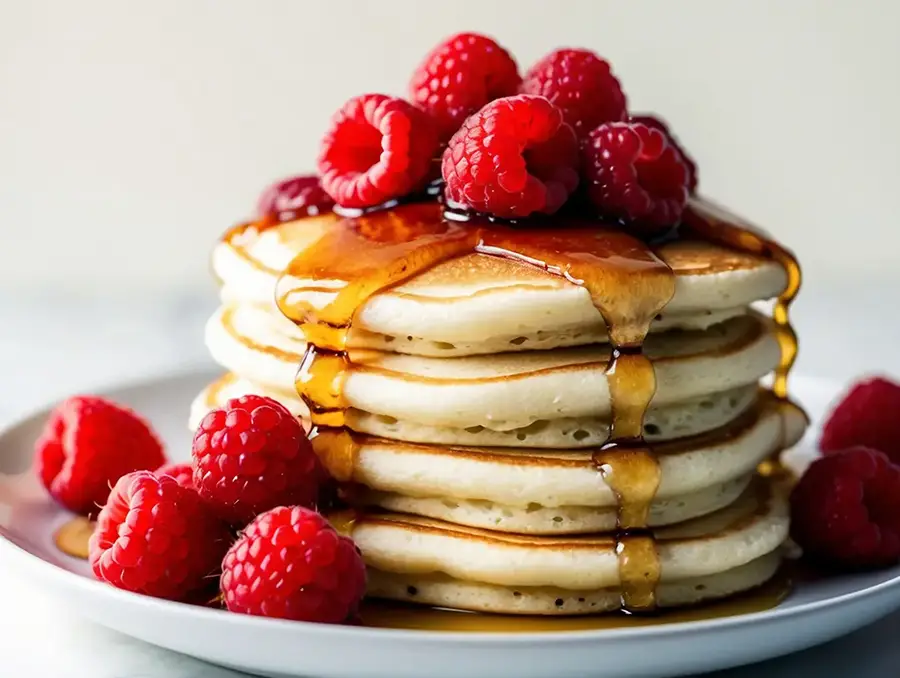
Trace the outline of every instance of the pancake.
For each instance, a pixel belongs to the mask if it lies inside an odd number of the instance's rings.
[[[390,573],[368,568],[368,596],[445,608],[487,613],[503,614],[561,616],[593,614],[618,611],[621,607],[620,592],[616,588],[588,591],[578,591],[549,587],[509,587],[462,580],[439,574],[426,575]],[[748,591],[764,584],[775,575],[782,561],[782,554],[778,549],[745,564],[716,574],[662,583],[656,588],[656,603],[659,608],[685,607],[724,598]]]
[[[609,418],[567,418],[539,421],[522,428],[498,431],[479,426],[463,428],[425,426],[351,409],[345,414],[350,427],[359,432],[396,440],[436,444],[493,447],[521,447],[553,449],[574,449],[595,447],[607,441],[609,433]],[[759,391],[755,383],[719,393],[702,396],[667,406],[651,406],[645,418],[644,439],[652,443],[697,435],[719,428],[736,419],[755,404]],[[248,394],[272,397],[280,402],[298,418],[308,419],[308,409],[297,394],[268,388],[228,373],[204,389],[192,403],[189,424],[194,431],[208,411],[225,405],[228,400]]]
[[[364,303],[355,316],[351,345],[428,355],[446,356],[541,348],[601,342],[607,338],[604,324],[585,289],[526,264],[479,254],[471,254],[440,263],[400,285],[380,292]],[[769,260],[697,240],[682,239],[657,246],[656,253],[675,273],[675,295],[657,320],[657,329],[701,329],[731,317],[752,303],[779,295],[788,284],[784,268]],[[258,230],[252,225],[235,229],[213,250],[213,269],[222,284],[221,294],[226,303],[259,303],[276,313],[273,292],[279,277],[291,260],[309,248],[340,216],[325,214]],[[346,283],[339,280],[286,280],[285,286],[296,291],[290,301],[304,301],[322,309]],[[434,205],[432,219],[440,220],[440,206]]]
[[[445,578],[444,587],[452,585],[452,580],[492,587],[508,601],[508,607],[502,607],[502,601],[476,603],[477,596],[459,596],[453,607],[507,612],[576,613],[619,608],[619,596],[611,594],[621,585],[615,539],[605,536],[543,537],[507,534],[465,527],[409,515],[364,513],[347,519],[346,514],[332,517],[336,528],[354,538],[373,574],[373,584],[377,587],[380,573],[391,573],[393,581],[426,583],[434,577]],[[704,579],[741,568],[768,556],[767,566],[755,571],[757,576],[737,577],[719,589],[725,595],[762,582],[776,570],[778,556],[772,556],[783,544],[788,534],[788,510],[785,498],[761,481],[753,484],[737,501],[716,513],[671,527],[653,530],[660,564],[660,588],[679,583],[695,589]],[[595,605],[587,609],[562,609],[565,605],[538,610],[537,600],[548,601],[561,590],[569,593],[568,599],[591,598]],[[369,590],[369,594],[411,600],[407,592],[387,585]],[[534,592],[529,610],[515,609],[512,600]],[[423,603],[444,604],[436,600],[416,599]]]
[[[555,451],[506,448],[468,448],[411,444],[383,439],[360,437],[352,460],[337,451],[333,457],[323,455],[323,463],[335,478],[377,491],[363,496],[378,506],[488,529],[536,534],[557,534],[608,530],[615,528],[618,497],[599,473],[590,451]],[[651,506],[651,525],[670,524],[720,509],[736,497],[735,489],[761,462],[783,448],[797,443],[807,423],[802,411],[769,399],[730,427],[693,438],[657,445],[652,449],[660,469],[660,483]]]
[[[399,494],[363,490],[356,497],[356,501],[390,511],[422,516],[460,525],[504,532],[533,535],[586,534],[615,531],[617,523],[617,507],[575,506],[548,507],[536,503],[525,506],[508,506],[485,500],[414,497]],[[692,493],[669,499],[658,499],[650,505],[647,526],[654,527],[669,525],[703,516],[726,507],[737,499],[750,483],[752,473]]]
[[[540,421],[570,418],[609,418],[610,403],[606,369],[611,354],[607,344],[583,347],[442,359],[365,350],[351,352],[352,366],[343,384],[343,397],[350,408],[419,425],[456,428],[481,427],[499,432],[526,427]],[[754,314],[741,316],[702,331],[672,332],[650,336],[643,349],[655,366],[657,387],[652,405],[664,406],[754,383],[777,366],[781,351],[770,321]],[[261,338],[255,315],[247,315],[246,307],[227,307],[213,316],[207,326],[207,344],[214,359],[223,367],[250,380],[283,393],[291,393],[302,354],[302,343],[283,335]]]

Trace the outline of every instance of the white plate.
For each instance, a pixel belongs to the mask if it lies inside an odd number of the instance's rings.
[[[33,442],[47,414],[44,410],[0,433],[0,482],[0,549],[0,561],[17,567],[18,575],[33,582],[91,620],[142,640],[224,666],[269,676],[300,676],[328,678],[457,678],[466,674],[482,678],[534,678],[674,676],[735,666],[774,657],[822,643],[869,623],[900,607],[900,568],[800,584],[782,604],[772,610],[733,617],[646,627],[559,633],[484,634],[413,631],[319,625],[263,619],[153,599],[120,591],[92,580],[85,563],[61,554],[52,544],[52,533],[69,517],[46,497],[29,470]],[[213,377],[209,373],[164,378],[110,391],[106,394],[137,409],[151,420],[168,444],[170,457],[187,457],[191,440],[185,424],[190,400]],[[827,381],[797,378],[793,385],[797,397],[816,419],[820,417],[837,392],[837,385]],[[801,460],[812,453],[813,430],[793,458]]]

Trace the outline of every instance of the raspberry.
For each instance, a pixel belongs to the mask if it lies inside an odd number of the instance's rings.
[[[162,598],[182,600],[190,593],[206,586],[217,571],[231,540],[227,528],[216,519],[194,490],[182,487],[170,476],[159,477],[148,471],[137,471],[121,477],[111,492],[107,503],[99,513],[96,529],[89,542],[89,562],[96,577],[118,588]]]
[[[300,423],[285,407],[271,398],[248,395],[227,402],[224,408],[212,410],[202,421],[193,441],[194,485],[199,493],[222,519],[236,525],[246,524],[259,513],[280,505],[315,506],[320,485],[324,480],[324,472]]]
[[[485,36],[473,33],[461,33],[447,39],[432,50],[415,71],[410,84],[410,99],[431,115],[434,120],[441,140],[446,141],[458,130],[466,118],[494,99],[515,94],[520,82],[516,63],[509,53],[493,40]]]
[[[856,383],[834,410],[824,426],[819,446],[823,453],[828,454],[853,446],[865,446],[884,452],[895,464],[900,462],[900,385],[881,377],[876,377]]]
[[[56,501],[70,510],[85,515],[95,514],[106,501],[112,485],[122,476],[132,471],[154,469],[166,462],[163,447],[147,423],[129,409],[105,399],[93,396],[74,396],[61,403],[51,414],[35,446],[36,471],[43,484]]]
[[[305,216],[314,216],[331,210],[334,205],[334,201],[322,188],[318,177],[314,175],[307,175],[288,178],[275,183],[268,188],[260,197],[257,207],[257,214],[260,219],[270,215],[278,215],[280,220],[284,221]]]
[[[604,123],[591,132],[583,149],[585,178],[590,199],[603,215],[630,223],[638,231],[650,234],[677,223],[685,206],[687,198],[687,170],[680,157],[663,132],[640,123],[617,123]]]
[[[442,174],[445,181],[445,195],[449,201],[474,210],[504,218],[524,217],[536,212],[551,214],[559,209],[578,185],[578,144],[571,127],[564,122],[560,110],[540,96],[517,95],[493,101],[466,120],[462,128],[451,138],[442,160]]]
[[[160,467],[154,472],[156,476],[167,475],[173,477],[179,485],[188,488],[193,488],[193,470],[190,463],[183,462],[181,463],[167,463]]]
[[[880,452],[863,447],[855,447],[814,461],[795,487],[791,496],[791,535],[807,556],[823,565],[844,569],[860,569],[887,566],[900,562],[900,469]]]
[[[630,115],[630,121],[647,125],[649,127],[657,129],[664,133],[667,137],[670,145],[679,153],[688,173],[688,180],[687,185],[689,193],[693,195],[696,191],[698,183],[698,176],[696,163],[693,159],[684,149],[670,130],[667,124],[661,118],[648,114]]]
[[[427,114],[403,100],[379,94],[369,94],[352,98],[333,116],[330,128],[323,139],[318,163],[322,187],[341,206],[356,208],[376,206],[409,193],[423,185],[438,147],[438,141],[433,124]]]
[[[612,73],[609,63],[590,51],[581,49],[560,49],[552,52],[540,60],[526,73],[520,88],[520,92],[544,96],[561,109],[565,119],[574,129],[579,138],[585,137],[601,123],[626,120],[626,98],[617,79]]]
[[[300,621],[339,623],[354,615],[365,592],[366,578],[365,566],[357,548],[350,539],[338,535],[319,513],[300,507],[279,507],[258,516],[244,531],[225,556],[222,567],[221,588],[228,611]]]

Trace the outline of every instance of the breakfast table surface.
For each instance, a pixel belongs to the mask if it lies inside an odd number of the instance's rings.
[[[144,298],[0,298],[0,371],[5,386],[0,391],[0,425],[66,395],[166,373],[210,366],[202,341],[203,325],[215,302],[212,291],[181,296],[148,296]],[[17,580],[0,564],[0,675],[4,678],[38,675],[71,678],[222,678],[244,675],[154,647],[84,621],[32,585]],[[807,290],[796,305],[795,317],[802,348],[797,367],[799,373],[838,379],[845,383],[864,373],[885,373],[900,377],[900,318],[892,309],[890,290],[900,290],[900,280],[856,280],[834,285],[807,283]],[[883,678],[895,674],[900,661],[900,615],[899,611],[869,627],[818,648],[755,665],[707,675],[711,678],[765,678],[852,676],[856,678]]]

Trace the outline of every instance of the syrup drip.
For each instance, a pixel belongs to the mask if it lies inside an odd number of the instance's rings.
[[[594,453],[594,464],[618,500],[617,552],[624,610],[641,611],[655,608],[655,589],[660,574],[655,542],[647,529],[647,515],[659,484],[659,464],[642,437],[644,416],[657,387],[652,365],[641,350],[652,321],[674,295],[674,275],[646,244],[619,230],[609,229],[590,221],[570,218],[549,228],[516,228],[458,214],[446,220],[435,203],[414,203],[346,218],[331,225],[311,247],[293,260],[279,280],[275,297],[283,314],[300,326],[309,344],[296,378],[297,391],[311,410],[313,447],[339,481],[351,481],[359,447],[346,427],[344,385],[353,364],[346,350],[349,331],[356,312],[375,294],[409,280],[442,262],[473,253],[513,260],[542,269],[585,288],[607,326],[613,351],[606,371],[613,419],[608,442]],[[792,254],[762,233],[719,216],[714,209],[698,202],[686,211],[684,229],[710,241],[778,261],[788,273],[788,286],[776,302],[774,317],[782,353],[772,391],[783,400],[787,398],[787,378],[797,354],[796,336],[789,321],[789,308],[800,286],[800,269]],[[327,305],[315,308],[302,294],[325,281],[344,282]]]
[[[342,388],[353,365],[346,351],[348,333],[356,311],[375,293],[401,283],[442,262],[472,253],[514,260],[544,270],[585,288],[607,325],[613,350],[607,369],[613,413],[610,443],[597,453],[596,465],[618,498],[620,536],[616,542],[625,608],[632,610],[653,609],[660,567],[653,538],[646,531],[649,508],[659,483],[658,462],[642,442],[643,417],[656,390],[652,365],[640,351],[653,319],[674,295],[674,277],[670,269],[642,242],[623,232],[586,221],[569,223],[549,229],[514,228],[471,218],[444,220],[436,203],[397,206],[388,211],[367,213],[336,223],[321,239],[290,264],[279,284],[276,297],[283,314],[300,325],[309,343],[296,379],[297,390],[310,409],[314,430],[311,442],[325,464],[340,480],[351,481],[357,446],[344,426],[347,405]],[[346,282],[329,304],[317,309],[300,297],[299,291],[322,279]]]
[[[705,240],[723,245],[739,251],[755,254],[774,261],[783,267],[788,277],[786,288],[777,298],[773,311],[781,353],[780,364],[776,370],[772,390],[777,397],[784,400],[788,398],[788,377],[798,355],[798,343],[796,333],[790,321],[790,307],[801,289],[802,273],[795,255],[789,250],[775,241],[760,229],[746,223],[736,224],[733,217],[708,201],[692,201],[684,212],[683,223],[686,231],[694,233]]]
[[[614,349],[606,372],[612,410],[609,442],[593,454],[593,461],[604,480],[617,496],[617,529],[616,546],[623,610],[644,611],[655,609],[655,589],[660,577],[660,566],[654,538],[647,529],[650,506],[659,487],[660,471],[657,459],[642,438],[644,417],[656,389],[655,371],[649,359],[637,350]]]
[[[692,200],[683,214],[683,229],[704,239],[743,252],[747,252],[772,260],[781,265],[787,275],[787,285],[775,302],[772,315],[781,352],[780,362],[775,371],[771,392],[788,406],[803,411],[800,407],[788,399],[788,378],[798,354],[798,342],[796,333],[790,321],[790,307],[800,291],[802,280],[802,271],[794,254],[760,229],[747,223],[736,223],[736,219],[721,208],[705,200]],[[759,466],[759,473],[768,476],[783,476],[790,472],[781,462],[781,452],[777,452]]]

